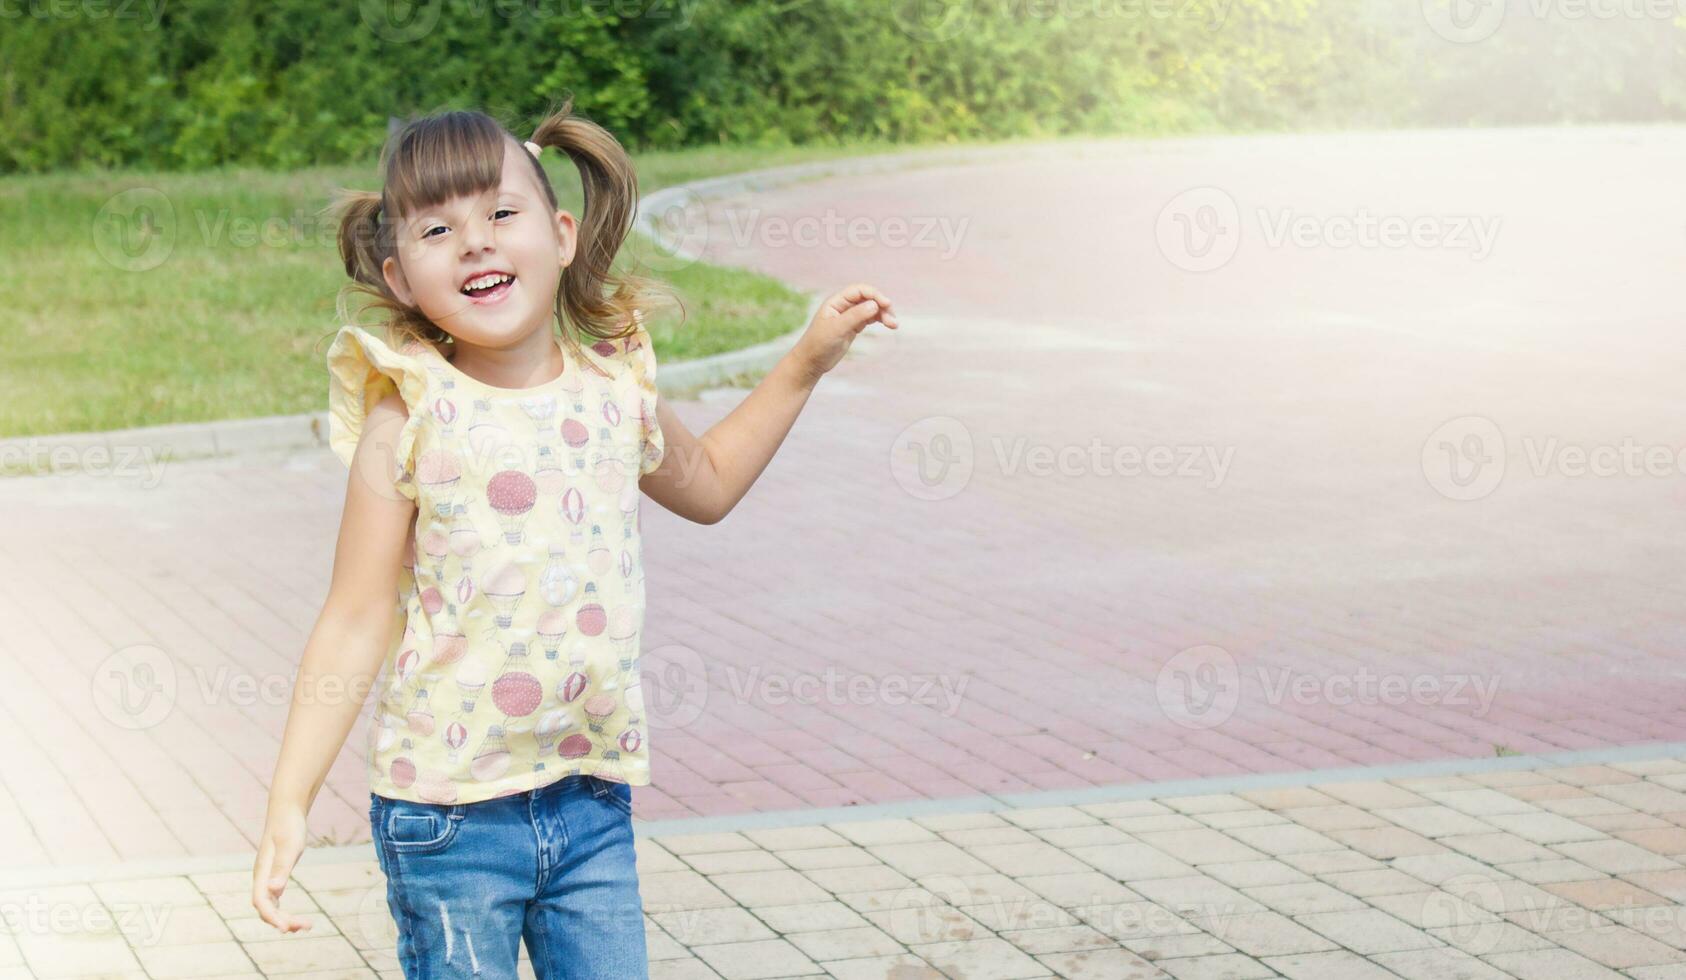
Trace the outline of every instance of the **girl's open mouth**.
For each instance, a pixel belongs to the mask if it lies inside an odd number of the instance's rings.
[[[515,278],[512,274],[504,272],[492,272],[475,276],[465,282],[460,291],[474,302],[480,304],[489,304],[501,301],[512,288]]]

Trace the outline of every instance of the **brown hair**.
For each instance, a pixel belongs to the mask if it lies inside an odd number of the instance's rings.
[[[555,191],[541,164],[504,125],[480,111],[448,111],[414,119],[390,136],[381,152],[381,192],[342,190],[334,203],[339,217],[338,246],[350,283],[340,292],[340,322],[352,322],[348,300],[355,294],[366,298],[358,311],[381,309],[390,338],[399,344],[411,338],[437,344],[450,338],[447,332],[393,295],[381,272],[385,258],[395,255],[393,219],[459,196],[481,193],[499,186],[505,154],[512,146],[532,163],[551,210],[559,208]],[[574,259],[563,269],[553,308],[565,343],[578,356],[582,344],[623,339],[634,331],[633,312],[671,305],[675,297],[663,283],[635,273],[613,274],[610,267],[629,234],[638,198],[635,171],[624,148],[607,130],[573,113],[571,96],[539,124],[530,140],[542,147],[555,147],[570,157],[580,173],[585,200]]]

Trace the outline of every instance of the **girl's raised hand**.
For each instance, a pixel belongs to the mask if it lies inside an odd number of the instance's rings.
[[[285,934],[312,929],[312,924],[280,910],[279,903],[290,874],[305,846],[306,814],[301,808],[271,807],[261,839],[254,868],[253,889],[253,905],[263,920]]]
[[[898,326],[891,301],[875,288],[867,284],[857,283],[844,288],[827,298],[816,312],[806,331],[792,350],[805,370],[805,376],[815,383],[841,360],[857,335],[874,321],[895,330]]]

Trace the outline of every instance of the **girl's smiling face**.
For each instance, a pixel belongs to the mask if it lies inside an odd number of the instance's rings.
[[[392,293],[458,340],[479,347],[506,348],[516,345],[536,329],[546,326],[553,314],[562,268],[572,260],[576,239],[575,221],[566,211],[550,211],[527,150],[507,139],[500,184],[477,195],[455,197],[404,216],[394,228],[395,257],[386,258],[382,271]]]

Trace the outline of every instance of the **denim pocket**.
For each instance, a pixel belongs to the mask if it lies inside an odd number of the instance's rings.
[[[628,783],[604,779],[593,775],[592,779],[597,785],[597,790],[593,793],[600,798],[605,799],[628,816],[632,815],[631,788]]]
[[[398,853],[413,854],[440,852],[448,847],[457,834],[465,814],[465,804],[443,805],[429,804],[393,799],[385,801],[380,826],[385,843]]]

